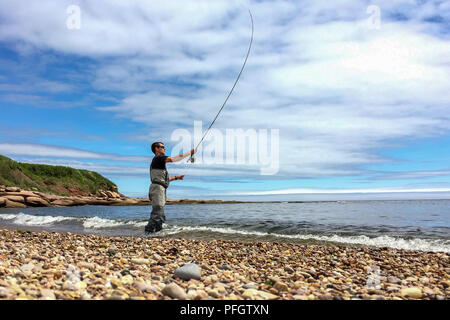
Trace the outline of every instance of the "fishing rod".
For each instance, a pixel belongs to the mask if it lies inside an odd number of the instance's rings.
[[[247,62],[251,49],[253,40],[254,28],[253,19],[250,9],[249,12],[250,18],[251,20],[252,30],[250,42],[247,54],[243,65],[235,81],[233,86],[227,96],[219,111],[218,112],[200,141],[194,149],[195,150],[197,149],[206,136],[218,117],[221,112],[225,106],[229,98],[233,92],[239,80]],[[191,153],[190,159],[189,157],[188,162],[194,163],[195,159]]]

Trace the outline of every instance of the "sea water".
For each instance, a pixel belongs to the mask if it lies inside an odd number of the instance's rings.
[[[450,252],[450,200],[377,200],[373,201],[329,201],[307,202],[214,204],[169,205],[165,206],[166,220],[163,230],[155,235],[158,237],[172,237],[207,240],[218,239],[244,241],[268,241],[315,244],[348,244],[414,250]],[[113,236],[141,236],[151,211],[151,206],[81,206],[79,207],[56,207],[42,208],[0,209],[0,226],[11,227],[24,230],[35,229],[51,231],[99,234]]]

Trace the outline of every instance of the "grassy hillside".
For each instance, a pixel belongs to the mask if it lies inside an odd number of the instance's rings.
[[[117,187],[114,183],[95,172],[75,169],[69,167],[35,164],[21,163],[0,155],[0,185],[19,187],[23,189],[52,193],[60,195],[83,195],[96,194],[100,190],[104,190],[117,191]]]

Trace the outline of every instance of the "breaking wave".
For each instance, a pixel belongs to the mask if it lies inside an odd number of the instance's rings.
[[[126,226],[144,227],[147,223],[148,222],[128,221],[116,220],[100,218],[98,217],[90,217],[92,218],[87,218],[83,223],[83,227],[87,229],[91,229],[110,228],[123,226],[128,225]]]
[[[301,240],[315,240],[324,242],[328,242],[348,244],[354,244],[378,247],[388,247],[397,249],[442,252],[450,253],[450,241],[441,239],[422,239],[420,238],[406,239],[400,237],[380,236],[371,238],[365,235],[346,236],[336,235],[337,234],[328,236],[324,235],[302,234],[288,234],[270,233],[255,231],[236,230],[231,228],[210,227],[202,226],[198,227],[184,226],[172,226],[162,231],[161,235],[172,235],[187,232],[203,232],[212,233],[258,237],[264,238],[264,237]]]
[[[225,227],[203,226],[187,226],[173,225],[167,224],[156,236],[182,235],[187,234],[192,237],[208,235],[214,238],[220,238],[220,235],[228,235],[231,239],[250,238],[253,240],[273,240],[280,239],[303,240],[314,240],[324,242],[361,245],[377,247],[388,247],[397,249],[442,252],[450,253],[450,241],[445,239],[406,238],[381,235],[373,238],[363,234],[347,236],[336,234],[331,235],[309,234],[287,234],[248,230]],[[49,226],[56,227],[62,224],[66,227],[72,225],[74,229],[79,228],[86,230],[96,230],[103,229],[105,233],[115,230],[121,227],[126,227],[130,235],[135,235],[138,231],[142,231],[147,222],[146,220],[120,220],[101,218],[97,216],[89,217],[78,217],[35,215],[21,213],[15,214],[0,214],[0,219],[9,224],[28,226]]]
[[[94,229],[109,228],[118,227],[126,225],[140,227],[145,226],[147,222],[131,221],[125,221],[101,218],[96,216],[87,218],[88,217],[83,217],[79,218],[75,217],[57,216],[50,216],[32,215],[21,213],[17,214],[0,214],[0,219],[5,220],[10,223],[19,225],[30,226],[53,225],[57,224],[61,222],[67,221],[75,223],[81,223],[85,229]]]
[[[75,220],[77,219],[72,217],[56,216],[42,216],[30,215],[22,213],[17,214],[1,214],[0,219],[9,220],[8,222],[20,225],[27,225],[32,226],[47,225],[52,224],[63,221],[71,220]]]

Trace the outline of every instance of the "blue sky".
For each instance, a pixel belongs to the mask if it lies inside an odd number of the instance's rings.
[[[251,30],[248,9],[252,10],[255,26],[254,41],[251,54],[241,79],[214,127],[223,132],[230,128],[279,130],[279,171],[273,175],[261,175],[257,164],[170,164],[170,174],[186,174],[185,181],[171,184],[169,198],[209,198],[320,199],[354,194],[358,197],[376,198],[380,192],[388,197],[450,197],[450,3],[446,1],[221,1],[94,1],[14,1],[0,0],[0,153],[18,161],[69,166],[97,171],[115,182],[121,192],[131,196],[145,196],[149,186],[148,166],[152,156],[149,146],[153,141],[164,141],[170,154],[177,142],[170,139],[176,129],[193,131],[194,121],[202,121],[205,130],[221,105],[243,63]],[[80,7],[80,29],[68,29],[69,5]],[[369,9],[372,4],[379,10],[379,21]]]

